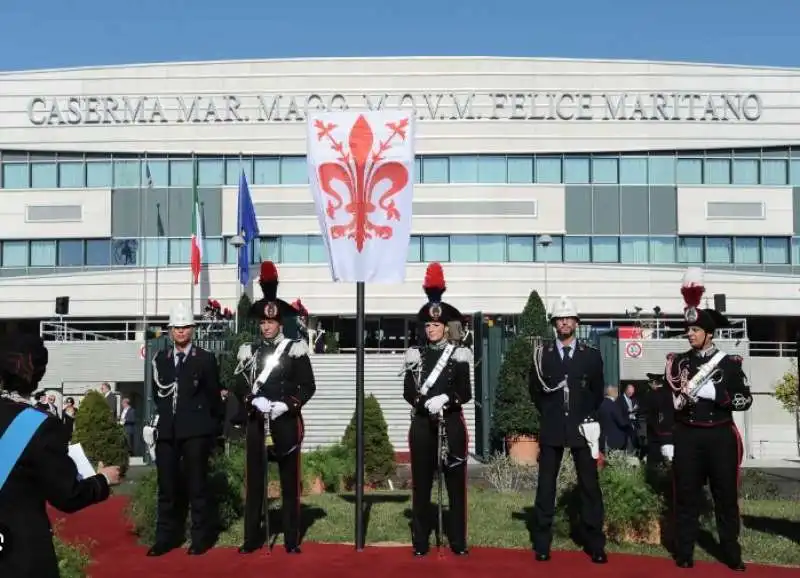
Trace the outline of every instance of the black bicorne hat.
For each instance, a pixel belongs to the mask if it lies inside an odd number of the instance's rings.
[[[686,310],[685,319],[685,324],[687,329],[691,327],[698,327],[708,333],[712,333],[717,329],[729,327],[730,323],[727,317],[714,309],[707,309],[691,308]]]
[[[277,298],[277,289],[279,282],[277,269],[272,261],[266,261],[261,264],[260,271],[259,284],[263,294],[263,298],[252,304],[249,313],[250,317],[260,321],[263,320],[273,320],[281,322],[285,319],[296,315],[297,311],[288,303],[281,299]]]
[[[446,290],[446,286],[442,266],[438,263],[431,263],[428,266],[423,284],[423,289],[428,297],[428,301],[419,311],[417,315],[418,320],[422,323],[437,322],[445,324],[455,321],[460,321],[463,317],[459,310],[453,306],[441,300],[442,295]]]

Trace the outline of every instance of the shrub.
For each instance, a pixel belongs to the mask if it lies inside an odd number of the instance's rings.
[[[212,496],[212,510],[217,516],[219,532],[226,530],[243,515],[244,466],[245,456],[243,443],[231,443],[229,457],[222,452],[215,453],[211,460],[209,478],[210,492]],[[134,527],[134,531],[144,543],[154,543],[157,512],[157,474],[154,467],[144,475],[135,485],[134,491],[127,506],[126,515]],[[187,531],[191,520],[187,515]],[[274,481],[278,477],[272,477]],[[272,476],[277,476],[277,472]]]
[[[322,483],[326,491],[337,492],[344,490],[351,481],[355,470],[355,455],[351,453],[347,447],[342,444],[337,444],[326,448],[318,448],[308,452],[304,452],[302,456],[302,467],[304,482],[307,488],[318,477]]]
[[[537,468],[534,466],[530,466],[519,464],[510,459],[507,455],[500,453],[496,453],[491,456],[487,463],[483,474],[485,478],[494,489],[501,492],[510,492],[527,491],[535,489],[537,480]]]
[[[538,292],[532,291],[519,320],[517,335],[506,352],[498,376],[492,419],[492,431],[495,444],[508,437],[523,435],[537,435],[539,430],[539,415],[530,397],[529,388],[529,374],[532,364],[532,354],[531,337],[546,338],[552,334],[546,318],[546,311]]]
[[[227,354],[221,355],[219,359],[220,378],[221,386],[226,389],[231,393],[236,393],[239,395],[244,395],[250,392],[237,392],[236,386],[239,376],[234,376],[234,371],[238,363],[237,354],[240,346],[245,343],[255,341],[255,335],[247,331],[241,331],[237,334],[231,334],[228,339]]]
[[[87,547],[82,544],[69,544],[61,540],[57,533],[58,526],[56,526],[53,541],[58,564],[60,578],[85,578],[87,575],[86,570],[90,562],[90,558]]]
[[[775,397],[781,404],[786,411],[794,415],[800,410],[800,393],[798,390],[798,369],[796,361],[792,360],[791,368],[782,377],[775,386]]]
[[[108,466],[119,466],[123,476],[126,472],[129,464],[129,457],[126,437],[124,433],[124,428],[117,422],[106,401],[102,394],[96,391],[89,391],[83,399],[76,417],[72,443],[80,443],[89,460],[96,466],[100,462]]]
[[[396,471],[395,454],[388,433],[388,427],[378,400],[371,394],[365,398],[364,415],[364,449],[365,483],[374,486],[385,483]],[[356,418],[355,412],[345,431],[342,443],[347,449],[353,464],[355,464],[356,448],[356,431],[355,426]]]

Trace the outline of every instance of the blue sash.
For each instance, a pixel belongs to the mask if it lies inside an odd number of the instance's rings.
[[[10,473],[40,425],[47,419],[48,415],[42,412],[29,407],[20,412],[0,437],[0,489],[1,491]]]

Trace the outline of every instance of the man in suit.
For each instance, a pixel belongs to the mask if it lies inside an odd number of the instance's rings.
[[[649,384],[649,390],[644,397],[643,408],[647,430],[647,464],[650,475],[654,473],[659,465],[667,461],[671,461],[674,454],[673,436],[674,418],[674,407],[671,389],[665,386],[665,374],[647,373]]]
[[[606,387],[607,394],[598,411],[598,419],[601,429],[601,445],[603,452],[625,450],[627,446],[631,427],[628,413],[618,401],[618,388],[614,385]]]
[[[117,399],[116,394],[112,393],[110,385],[105,382],[100,385],[100,391],[103,395],[106,401],[113,416],[117,419]]]
[[[133,455],[134,451],[136,422],[136,414],[135,410],[130,403],[130,399],[126,397],[122,399],[122,409],[119,422],[123,427],[128,445],[129,455]]]
[[[530,375],[530,393],[540,414],[540,448],[538,482],[534,510],[534,548],[537,561],[549,561],[552,539],[552,525],[555,512],[556,482],[565,448],[570,449],[576,467],[581,499],[581,518],[584,547],[594,563],[606,564],[603,498],[599,484],[596,460],[599,456],[600,427],[597,421],[597,411],[604,398],[604,382],[603,361],[599,351],[577,340],[575,335],[579,320],[577,309],[568,297],[562,296],[551,307],[550,319],[557,337],[534,348],[533,365]]]
[[[148,553],[149,557],[163,555],[183,543],[187,498],[191,509],[191,545],[188,551],[190,555],[203,554],[212,547],[214,539],[214,523],[208,485],[209,462],[216,436],[221,432],[223,418],[218,366],[214,355],[192,343],[195,322],[190,309],[180,304],[171,310],[169,325],[173,346],[158,353],[153,361],[153,394],[158,414],[156,449],[155,448],[158,482],[156,541]]]

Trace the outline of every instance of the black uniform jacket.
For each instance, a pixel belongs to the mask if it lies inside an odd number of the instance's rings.
[[[6,533],[0,563],[0,576],[11,578],[58,578],[59,574],[50,523],[46,509],[46,502],[66,513],[72,513],[108,498],[109,488],[104,476],[98,475],[79,481],[76,466],[67,453],[68,439],[64,426],[57,417],[49,416],[39,427],[9,475],[0,493],[0,525]],[[6,399],[0,399],[0,436],[20,412],[28,406]]]
[[[746,377],[742,368],[742,357],[727,354],[711,373],[711,379],[715,389],[715,400],[699,398],[695,403],[687,403],[682,409],[675,412],[675,420],[686,425],[704,427],[713,427],[733,423],[733,411],[745,411],[749,409],[753,401]],[[714,347],[704,352],[692,350],[678,354],[670,353],[667,357],[666,378],[675,384],[679,384],[681,372],[686,371],[686,378],[691,379],[719,350]]]
[[[158,440],[186,439],[196,437],[221,435],[224,418],[224,407],[221,397],[218,365],[214,354],[192,344],[179,379],[177,388],[178,398],[174,416],[172,395],[163,398],[159,396],[159,389],[154,380],[153,387],[153,395],[159,416],[158,427]],[[174,352],[172,348],[157,354],[155,361],[158,372],[158,377],[162,385],[174,382],[176,373]]]
[[[559,447],[587,447],[586,441],[579,431],[580,424],[587,420],[597,420],[597,411],[603,402],[605,386],[602,356],[598,350],[580,341],[575,341],[568,372],[554,340],[544,344],[541,365],[541,381],[535,367],[531,368],[529,379],[530,394],[540,414],[540,425],[539,440],[541,444]],[[566,376],[569,389],[568,399],[563,389],[550,393],[545,392],[543,384],[551,388],[556,387]]]
[[[282,353],[279,360],[257,392],[253,393],[242,373],[237,377],[235,394],[241,401],[241,412],[234,420],[235,424],[244,422],[246,414],[250,419],[263,419],[262,413],[249,403],[256,397],[264,397],[273,402],[284,402],[290,410],[269,423],[276,453],[285,454],[302,442],[303,430],[301,415],[302,409],[311,399],[316,391],[315,377],[309,356],[309,349],[307,343],[301,340],[292,340]],[[257,358],[256,378],[263,368],[265,361],[275,350],[280,343],[262,341],[250,344],[252,355]]]
[[[664,385],[654,389],[650,388],[644,396],[643,405],[645,417],[648,443],[663,444],[672,444],[674,417],[674,406],[672,390],[669,386]]]
[[[417,415],[429,415],[428,411],[424,406],[428,400],[441,394],[448,394],[449,400],[443,408],[443,413],[448,414],[462,411],[462,405],[472,400],[470,369],[471,351],[464,347],[456,347],[435,382],[428,391],[426,395],[422,395],[419,390],[426,381],[427,377],[432,373],[444,351],[444,347],[428,346],[418,347],[410,347],[406,352],[404,362],[406,368],[404,382],[404,399],[414,408]],[[421,374],[413,367],[421,367]]]

